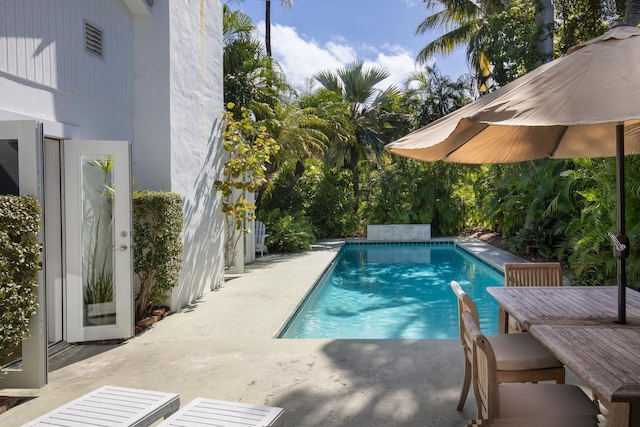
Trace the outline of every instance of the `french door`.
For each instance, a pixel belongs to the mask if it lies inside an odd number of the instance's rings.
[[[15,351],[15,358],[0,363],[12,362],[0,382],[0,388],[41,388],[47,383],[47,345],[62,340],[73,342],[128,338],[134,334],[132,266],[130,143],[125,141],[86,141],[46,139],[43,144],[43,125],[35,121],[0,121],[0,194],[34,195],[41,206],[44,229],[40,236],[43,253],[41,258],[42,268],[38,275],[38,309],[30,321],[29,335]]]
[[[131,234],[132,224],[130,154],[130,144],[125,141],[93,141],[63,140],[64,162],[65,215],[67,330],[67,342],[75,342],[127,338],[134,334]]]
[[[0,121],[0,194],[21,195],[35,196],[42,207],[43,205],[42,180],[43,165],[42,158],[42,125],[35,121]],[[18,361],[21,357],[22,362],[7,369],[6,374],[0,381],[0,388],[42,388],[47,382],[47,344],[45,322],[45,297],[44,276],[42,268],[38,274],[38,281],[37,296],[39,304],[35,314],[30,318],[29,337],[13,352]],[[41,245],[45,243],[40,233]]]

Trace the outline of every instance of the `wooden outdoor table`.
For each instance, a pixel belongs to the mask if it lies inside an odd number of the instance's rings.
[[[527,330],[595,392],[609,410],[609,425],[614,427],[625,426],[640,426],[640,293],[630,289],[626,289],[626,301],[627,325],[617,324],[618,292],[617,287],[490,287],[488,291],[500,303],[500,332],[507,331],[509,315],[515,317]]]
[[[548,349],[586,384],[590,386],[609,411],[609,427],[640,425],[640,326],[612,324],[595,326],[579,325],[566,326],[556,325],[532,325],[528,331]]]
[[[591,324],[614,323],[618,318],[618,289],[614,286],[591,287],[579,286],[564,286],[560,287],[490,287],[486,289],[499,303],[499,333],[507,332],[509,315],[515,317],[526,329],[535,324]],[[626,316],[628,324],[640,325],[640,292],[630,289],[626,289]]]

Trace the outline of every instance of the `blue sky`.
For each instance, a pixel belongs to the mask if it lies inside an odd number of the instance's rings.
[[[439,34],[415,35],[415,28],[429,13],[421,0],[295,0],[293,8],[283,8],[279,0],[272,0],[271,14],[272,26],[272,45],[273,55],[281,65],[290,83],[299,88],[305,87],[305,81],[319,70],[334,70],[358,59],[364,59],[366,64],[373,64],[383,67],[392,74],[383,84],[392,83],[402,88],[406,76],[419,68],[415,63],[416,54]],[[236,0],[229,3],[233,10],[240,10],[249,15],[257,26],[260,40],[264,40],[264,22],[265,0]],[[459,49],[450,56],[433,58],[442,73],[455,79],[468,70],[463,49]]]

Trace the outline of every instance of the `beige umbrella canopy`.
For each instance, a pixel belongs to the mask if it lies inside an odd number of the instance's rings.
[[[618,156],[618,235],[614,237],[615,253],[618,260],[618,282],[620,290],[619,323],[626,323],[624,294],[626,283],[624,260],[628,255],[628,240],[624,235],[623,155],[640,153],[640,29],[628,26],[618,26],[605,34],[573,48],[564,56],[541,66],[524,76],[464,107],[386,146],[386,150],[395,154],[424,161],[440,161],[463,163],[507,163],[543,158],[585,158]]]

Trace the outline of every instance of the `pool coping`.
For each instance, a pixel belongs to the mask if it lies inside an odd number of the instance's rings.
[[[346,244],[386,244],[390,245],[399,244],[436,244],[441,243],[443,244],[452,243],[457,246],[478,258],[499,272],[503,273],[503,263],[526,262],[532,262],[475,238],[469,237],[439,237],[421,241],[387,241],[369,240],[362,238],[351,238],[342,240]]]

